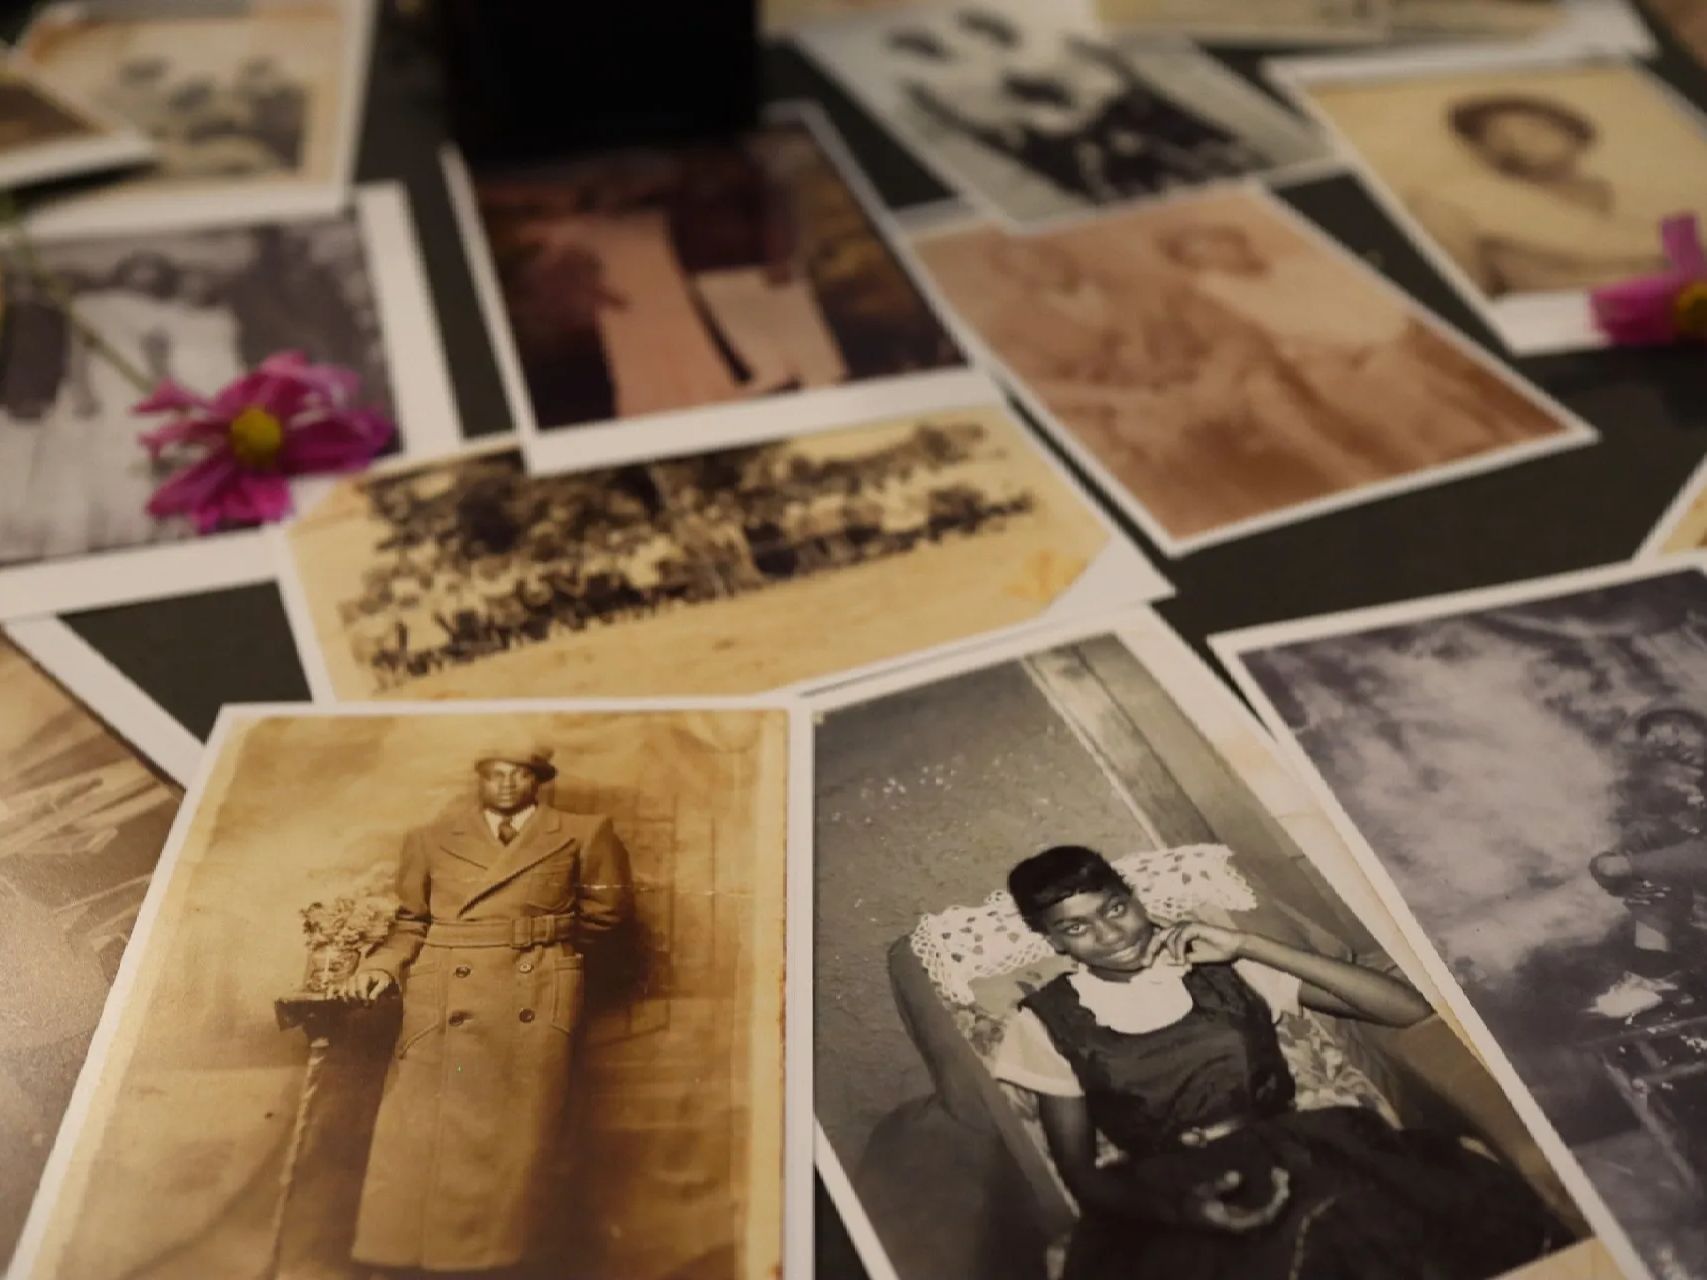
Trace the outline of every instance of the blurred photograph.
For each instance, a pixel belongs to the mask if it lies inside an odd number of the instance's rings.
[[[509,696],[526,693],[613,696],[750,693],[811,680],[1074,610],[1156,597],[1167,586],[1004,410],[981,408],[617,468],[547,476],[528,475],[519,451],[504,447],[345,482],[285,532],[295,579],[287,595],[310,671],[337,699]]]
[[[325,195],[329,211],[349,180],[371,16],[366,0],[262,0],[257,4],[202,11],[164,7],[106,12],[86,6],[53,5],[37,16],[19,42],[22,65],[146,133],[154,145],[157,167],[115,189],[79,199],[99,206],[124,197],[217,195],[227,200],[249,187],[259,187],[275,200],[314,190]]]
[[[10,1257],[69,1101],[152,873],[181,799],[181,788],[142,749],[125,738],[0,632],[0,804],[0,960],[7,978],[0,986],[0,1261]]]
[[[1653,1276],[1707,1275],[1707,839],[1707,580],[1698,563],[1673,568],[1627,567],[1417,603],[1377,616],[1355,613],[1224,636],[1215,643],[1273,729],[1344,815],[1345,833],[1396,913],[1408,921],[1483,1032],[1477,1048],[1514,1071],[1608,1216],[1592,1219],[1618,1258],[1637,1257]]]
[[[944,5],[805,26],[796,38],[846,89],[953,187],[1011,225],[1032,225],[1134,200],[1322,159],[1327,150],[1315,133],[1275,101],[1184,40],[1113,34],[1054,7],[1007,3]]]
[[[806,124],[782,122],[730,143],[708,143],[673,151],[631,150],[571,160],[525,171],[473,173],[471,180],[478,226],[470,229],[492,268],[497,343],[514,359],[518,416],[542,434],[565,437],[572,454],[574,429],[722,405],[736,408],[962,365],[957,348],[848,182]]]
[[[1390,11],[1405,0],[1240,0],[1094,0],[1098,16],[1112,28],[1175,30],[1202,40],[1223,40],[1239,43],[1311,44],[1325,42],[1379,40],[1388,34]]]
[[[1106,477],[1171,553],[1447,477],[1594,440],[1593,432],[1505,372],[1276,200],[1254,190],[1215,192],[1041,234],[1016,236],[983,222],[918,237],[914,248],[948,302],[1047,416]]]
[[[1494,1080],[1422,997],[1327,878],[1341,858],[1337,841],[1224,688],[1158,619],[1145,613],[1103,628],[1037,637],[815,700],[815,1109],[833,1161],[820,1160],[869,1269],[908,1280],[1120,1280],[1140,1276],[1241,1280],[1319,1277],[1488,1279],[1571,1246],[1582,1234],[1563,1191]]]
[[[0,185],[16,187],[127,165],[137,165],[149,159],[154,151],[147,139],[127,124],[71,103],[39,81],[10,65],[0,76]]]
[[[17,1264],[29,1276],[106,1280],[132,1276],[231,1276],[255,1270],[347,1280],[438,1274],[602,1280],[742,1280],[776,1271],[782,1251],[784,1058],[783,969],[790,718],[780,709],[573,712],[560,704],[470,714],[227,714],[209,747],[215,758],[163,863],[133,982],[116,991],[87,1103],[66,1130],[70,1173],[45,1187]]]

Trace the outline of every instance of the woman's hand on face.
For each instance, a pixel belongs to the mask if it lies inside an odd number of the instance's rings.
[[[1146,947],[1145,963],[1152,963],[1164,955],[1178,964],[1205,964],[1228,963],[1242,957],[1246,935],[1238,931],[1197,921],[1187,921],[1155,933]]]
[[[1214,1181],[1196,1187],[1193,1192],[1198,1219],[1205,1225],[1224,1232],[1240,1234],[1258,1230],[1273,1223],[1285,1209],[1290,1193],[1290,1174],[1283,1168],[1274,1168],[1269,1171],[1270,1194],[1262,1204],[1250,1207],[1230,1204],[1226,1198],[1239,1190],[1243,1183],[1242,1175],[1235,1171],[1230,1171]]]

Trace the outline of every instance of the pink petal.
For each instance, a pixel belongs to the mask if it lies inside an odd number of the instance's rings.
[[[153,391],[132,407],[132,412],[138,414],[162,412],[188,413],[208,410],[210,406],[206,399],[168,378],[160,381]]]
[[[223,437],[227,430],[225,423],[206,417],[184,417],[142,434],[138,438],[153,458],[168,448],[178,443],[205,441],[215,441]]]
[[[290,514],[293,505],[289,484],[280,474],[243,471],[219,496],[221,523],[227,526],[240,526],[274,522]]]
[[[1693,277],[1707,277],[1707,246],[1703,245],[1698,221],[1695,215],[1681,214],[1666,218],[1661,225],[1661,240],[1668,259],[1678,271]]]
[[[363,411],[353,411],[290,428],[279,455],[279,468],[289,474],[303,474],[321,471],[343,471],[362,467],[380,451],[395,433],[395,427],[384,415]]]
[[[147,504],[148,513],[156,517],[187,514],[193,516],[200,531],[206,532],[209,526],[206,522],[210,514],[217,520],[217,513],[210,504],[215,503],[220,489],[230,483],[242,471],[235,459],[225,451],[206,457],[173,475],[156,490]]]
[[[1597,325],[1613,342],[1623,345],[1648,345],[1671,342],[1677,337],[1674,310],[1677,293],[1690,282],[1691,277],[1681,271],[1638,278],[1591,290],[1589,301],[1591,313]]]

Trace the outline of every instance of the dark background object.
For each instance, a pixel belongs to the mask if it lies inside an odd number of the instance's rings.
[[[1206,636],[1236,627],[1483,586],[1629,558],[1707,450],[1707,351],[1693,349],[1593,353],[1507,362],[1593,424],[1604,436],[1599,444],[1323,516],[1167,561],[1111,503],[1104,506],[1167,573],[1180,592],[1158,610],[1200,653]],[[406,183],[450,364],[465,436],[506,432],[511,420],[451,212],[437,153],[444,137],[444,100],[434,59],[406,21],[387,7],[375,49],[357,177]],[[195,734],[205,736],[221,703],[302,699],[307,693],[277,591],[269,586],[87,612],[66,621]],[[1335,177],[1287,189],[1284,198],[1443,318],[1505,359],[1493,337],[1350,177]],[[898,210],[947,197],[941,185],[793,47],[781,43],[761,52],[764,98],[816,100],[823,106],[887,204]],[[630,51],[602,72],[621,79],[630,95],[668,93],[667,58],[698,62],[711,55],[686,36],[692,10],[736,7],[736,0],[684,0],[680,22],[674,5],[615,0],[647,15]],[[567,74],[576,57],[560,42],[536,51],[550,73],[521,93],[553,103],[535,125],[542,133],[570,129],[583,98]],[[817,1275],[822,1280],[863,1280],[866,1274],[820,1183],[817,1200]],[[1707,107],[1707,74],[1663,33],[1655,70],[1696,104]],[[467,10],[496,15],[521,7],[560,10],[564,25],[607,7],[580,0],[471,0]],[[1229,65],[1256,81],[1263,51],[1217,50]],[[677,50],[660,63],[648,59],[665,42]]]
[[[755,123],[759,100],[755,0],[616,0],[615,4],[575,0],[430,0],[419,6],[421,24],[443,59],[452,134],[473,166],[549,158],[571,149],[637,142],[663,142],[735,133]]]

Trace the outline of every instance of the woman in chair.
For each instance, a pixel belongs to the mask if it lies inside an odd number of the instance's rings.
[[[1063,845],[1024,860],[1009,873],[1009,890],[1024,920],[1078,967],[1029,995],[1009,1027],[995,1069],[998,1076],[1036,1094],[1051,1156],[1083,1212],[1067,1255],[1066,1280],[1484,1280],[1539,1256],[1570,1239],[1520,1177],[1449,1136],[1396,1129],[1363,1107],[1295,1110],[1294,1085],[1273,1025],[1280,1013],[1303,1008],[1402,1028],[1425,1018],[1430,1008],[1416,992],[1391,976],[1257,935],[1192,921],[1165,928],[1150,920],[1121,876],[1094,850]],[[1097,1133],[1117,1147],[1119,1158],[1098,1164]]]

